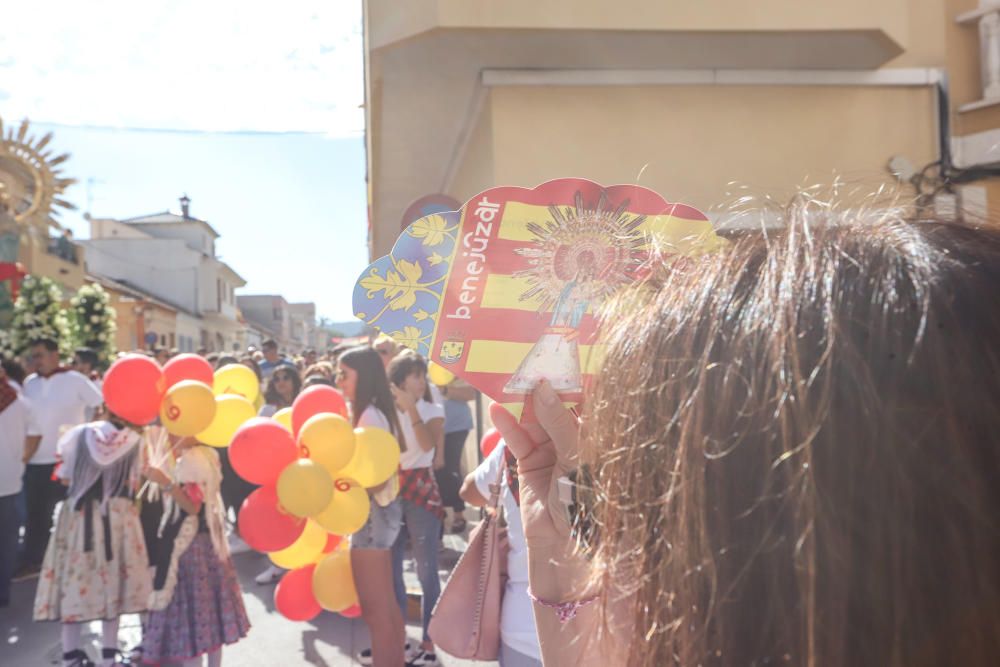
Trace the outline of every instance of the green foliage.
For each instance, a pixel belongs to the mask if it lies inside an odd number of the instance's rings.
[[[62,306],[62,292],[58,284],[46,277],[27,275],[22,282],[19,295],[15,303],[11,329],[7,345],[14,356],[19,356],[26,352],[32,341],[39,338],[51,338],[59,342],[60,352],[67,357],[72,349],[72,343],[69,333],[69,323],[66,312]]]
[[[87,347],[93,349],[97,354],[102,367],[109,365],[115,354],[116,311],[110,306],[109,294],[97,283],[89,285],[84,285],[71,300],[70,322],[72,347]]]

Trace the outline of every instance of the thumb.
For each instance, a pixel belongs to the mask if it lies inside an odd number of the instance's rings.
[[[547,380],[543,380],[536,387],[532,395],[533,405],[538,422],[548,435],[554,445],[557,459],[557,466],[564,470],[575,468],[578,452],[579,422],[575,415],[565,407],[557,393]]]

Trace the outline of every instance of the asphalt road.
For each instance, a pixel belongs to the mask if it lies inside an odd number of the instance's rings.
[[[235,645],[225,647],[222,660],[225,666],[338,667],[359,664],[354,656],[369,645],[367,629],[363,621],[325,612],[311,622],[290,622],[275,611],[273,601],[273,585],[260,586],[253,579],[266,565],[267,559],[261,554],[247,553],[234,556],[244,593],[244,600],[252,625],[248,636]],[[60,629],[57,623],[36,623],[31,620],[36,580],[13,584],[11,606],[0,610],[0,667],[31,667],[61,664]],[[447,534],[442,552],[442,582],[464,546],[464,538]],[[119,634],[122,647],[133,647],[140,639],[139,618],[133,615],[123,617]],[[84,634],[85,645],[92,658],[100,655],[99,639],[100,623],[88,624]],[[496,664],[459,660],[438,654],[445,667],[474,666],[488,667]],[[412,614],[406,630],[411,640],[419,640],[421,632],[418,620]],[[407,587],[412,591],[416,582],[412,570],[412,563],[407,561]]]

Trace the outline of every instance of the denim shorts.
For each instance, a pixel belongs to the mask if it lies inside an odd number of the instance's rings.
[[[401,528],[403,514],[401,501],[398,497],[385,507],[381,506],[370,497],[370,510],[368,519],[362,528],[351,536],[351,549],[390,549],[396,540]]]

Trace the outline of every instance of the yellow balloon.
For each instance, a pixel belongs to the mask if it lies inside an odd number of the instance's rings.
[[[252,404],[257,398],[260,392],[259,382],[253,370],[242,364],[237,363],[224,366],[215,371],[213,391],[217,395],[225,395],[232,394],[242,396]]]
[[[293,431],[292,422],[292,408],[284,408],[278,411],[271,417],[287,428],[291,432]]]
[[[257,415],[251,402],[241,396],[233,395],[215,396],[216,407],[214,417],[208,427],[196,434],[196,438],[202,443],[216,447],[227,447],[236,431],[248,420]]]
[[[363,527],[368,518],[370,507],[369,497],[363,486],[352,480],[341,478],[334,481],[334,490],[332,499],[325,509],[313,517],[314,521],[325,530],[337,535],[351,535]]]
[[[440,386],[445,386],[455,379],[455,376],[449,371],[436,363],[428,361],[428,377],[433,384]]]
[[[400,454],[398,442],[387,430],[372,427],[355,428],[355,450],[351,461],[339,472],[337,476],[353,479],[366,488],[376,487],[390,478],[398,470]]]
[[[269,553],[269,558],[275,565],[287,569],[294,569],[314,563],[320,557],[327,542],[327,531],[311,520],[307,520],[303,533],[293,544],[282,550]]]
[[[353,578],[350,555],[350,551],[335,550],[324,558],[317,564],[313,574],[312,583],[313,593],[320,606],[329,611],[341,611],[358,603],[358,598]]]
[[[333,475],[346,466],[352,458],[355,447],[355,439],[353,427],[348,420],[339,415],[330,413],[319,413],[307,420],[299,432],[299,444],[305,448],[303,454],[312,460],[322,465]]]
[[[179,436],[193,436],[207,428],[211,423],[216,413],[215,397],[210,387],[204,383],[192,380],[184,380],[172,386],[167,392],[161,404],[160,415],[161,422],[169,433]]]
[[[277,480],[277,493],[280,504],[287,512],[300,517],[310,517],[318,514],[329,505],[333,494],[333,481],[329,473],[320,465],[308,459],[298,459],[285,467]]]

